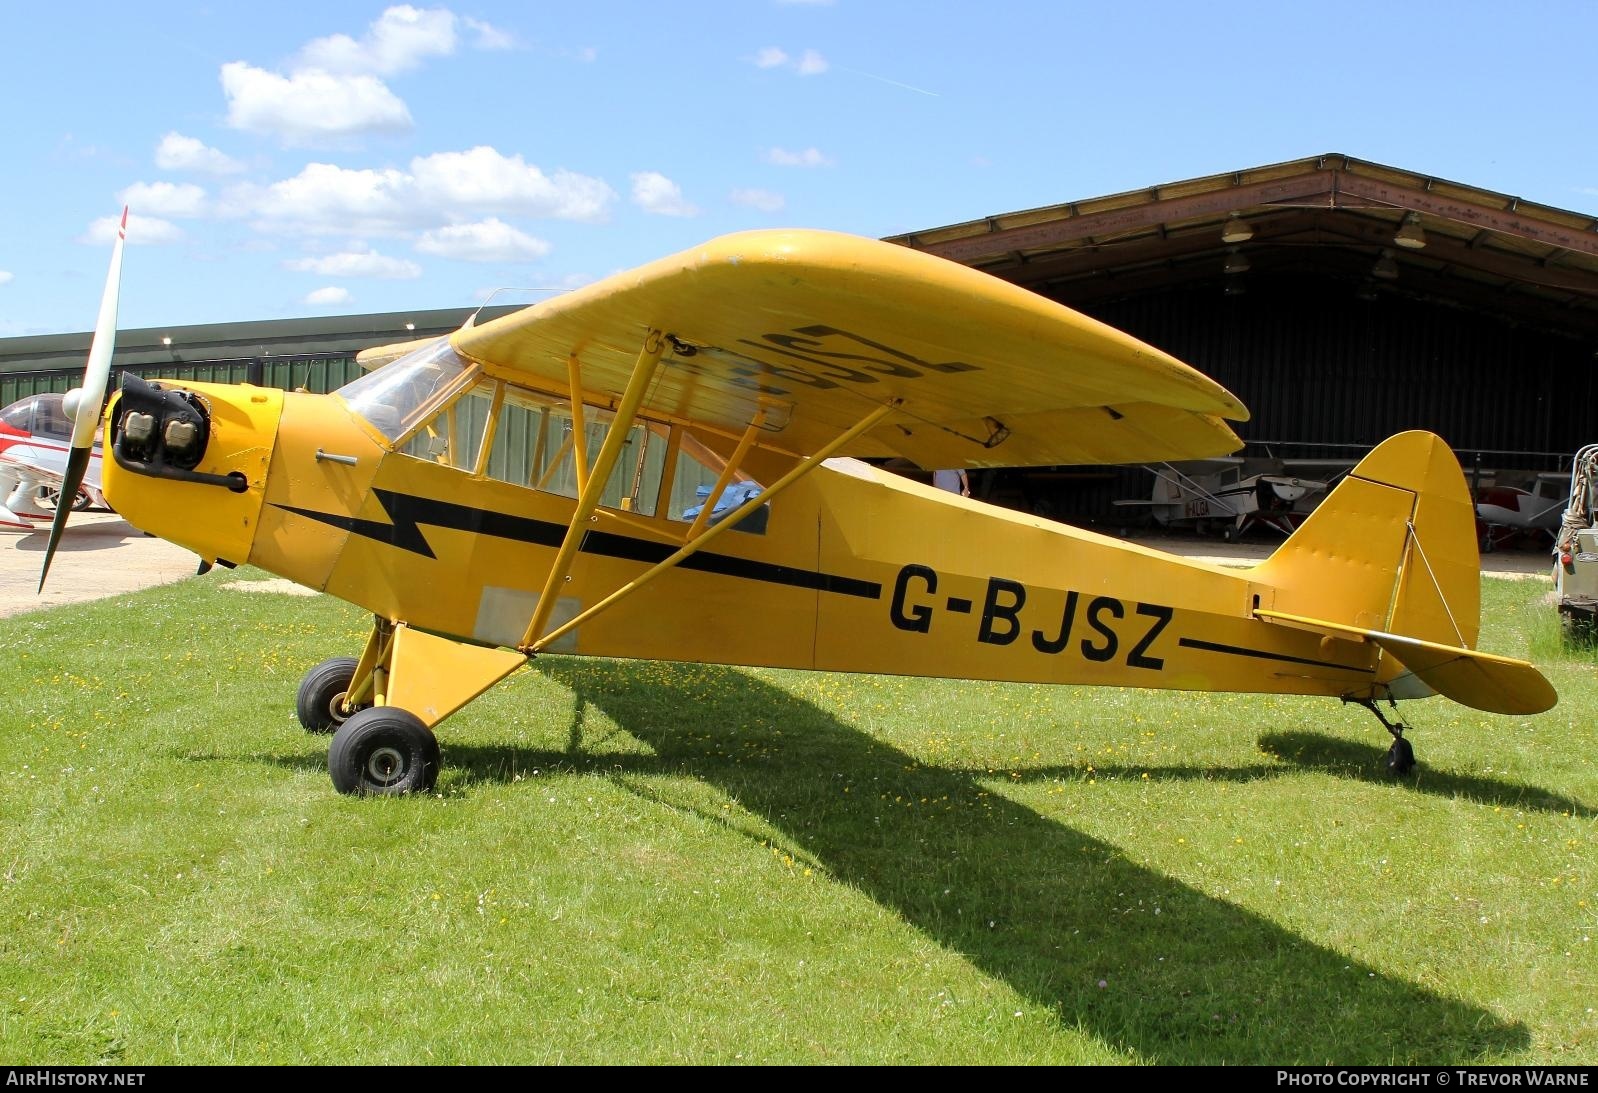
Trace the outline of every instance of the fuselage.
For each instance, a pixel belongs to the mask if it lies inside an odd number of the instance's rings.
[[[72,424],[61,408],[63,395],[47,393],[21,399],[0,410],[0,522],[30,528],[29,516],[37,518],[42,514],[35,511],[37,490],[59,486],[67,467]],[[97,446],[92,449],[81,488],[90,504],[104,505],[101,478],[102,450]]]
[[[1018,681],[1325,694],[1368,693],[1381,672],[1374,647],[1259,621],[1251,612],[1285,604],[1260,574],[1197,563],[936,490],[852,459],[832,459],[815,469],[680,566],[587,620],[549,649],[589,655]],[[524,647],[540,635],[525,632],[577,507],[571,465],[580,429],[536,401],[515,424],[530,455],[498,462],[492,446],[512,447],[506,393],[484,393],[486,428],[464,398],[397,442],[354,407],[380,417],[362,397],[191,385],[210,413],[210,439],[195,482],[112,465],[105,474],[109,499],[132,523],[213,559],[252,564],[421,630],[478,644]],[[687,487],[716,478],[735,441],[676,421],[638,425],[636,444],[613,476],[615,488],[589,519],[576,561],[559,587],[546,631],[637,578],[684,543],[706,489]],[[755,447],[738,470],[747,497],[780,478],[797,459]]]

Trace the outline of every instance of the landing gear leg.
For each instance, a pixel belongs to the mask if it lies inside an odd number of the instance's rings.
[[[1343,702],[1357,704],[1369,710],[1392,736],[1394,741],[1386,755],[1385,766],[1390,774],[1401,777],[1411,772],[1417,766],[1412,744],[1403,736],[1406,726],[1396,719],[1396,702],[1389,697],[1389,704],[1395,714],[1395,721],[1389,721],[1383,714],[1373,698],[1354,698],[1343,696]]]
[[[378,618],[360,660],[343,658],[317,666],[302,684],[297,711],[303,724],[312,731],[333,731],[329,752],[329,771],[336,790],[349,794],[401,795],[432,790],[438,773],[440,754],[433,728],[528,659],[524,653],[465,645]]]

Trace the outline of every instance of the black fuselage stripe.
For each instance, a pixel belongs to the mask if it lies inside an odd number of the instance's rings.
[[[389,515],[392,524],[283,505],[274,507],[430,558],[435,556],[419,527],[423,524],[558,549],[567,531],[563,524],[376,489],[372,491]],[[703,551],[690,555],[679,566],[689,570],[870,599],[881,599],[881,583]],[[579,549],[590,555],[651,564],[665,560],[677,551],[677,546],[609,532],[588,532]]]
[[[1180,646],[1231,655],[1367,674],[1374,672],[1373,668],[1335,663],[1212,642],[1193,638],[1182,638],[1178,640]]]

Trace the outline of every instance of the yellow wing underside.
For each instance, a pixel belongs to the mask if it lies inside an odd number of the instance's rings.
[[[727,236],[451,336],[456,350],[504,378],[557,394],[569,391],[569,360],[576,356],[584,401],[601,404],[619,399],[650,330],[662,331],[670,348],[645,400],[645,413],[737,434],[761,416],[760,446],[795,455],[810,455],[884,403],[897,411],[839,454],[906,457],[924,468],[1107,463],[1206,457],[1232,452],[1242,444],[1223,419],[1246,420],[1248,411],[1224,388],[1168,355],[1088,317],[983,273],[891,244],[824,231],[759,231]]]

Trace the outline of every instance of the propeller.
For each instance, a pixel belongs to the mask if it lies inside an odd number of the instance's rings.
[[[126,237],[128,209],[124,206],[81,386],[68,392],[63,401],[63,410],[73,421],[69,456],[60,492],[62,498],[75,498],[87,470],[108,382],[115,337],[121,264]],[[44,557],[39,586],[41,593],[60,539],[73,506],[69,503],[57,504]]]

